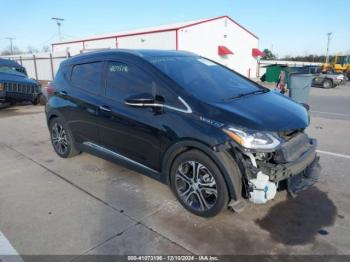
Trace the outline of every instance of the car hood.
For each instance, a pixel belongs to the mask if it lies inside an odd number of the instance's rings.
[[[38,83],[34,80],[27,78],[24,74],[18,73],[10,73],[0,72],[0,82],[12,82],[21,83],[32,84],[36,84]]]
[[[215,108],[212,112],[211,118],[226,124],[230,124],[239,127],[247,128],[252,130],[267,131],[279,131],[295,129],[302,129],[307,127],[309,122],[308,113],[302,105],[289,98],[271,91],[272,92],[247,96],[232,100],[229,102],[221,102],[212,104]]]

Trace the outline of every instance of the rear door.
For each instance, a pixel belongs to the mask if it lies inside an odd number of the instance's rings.
[[[159,83],[152,73],[145,70],[136,64],[120,60],[118,61],[107,61],[105,65],[105,70],[104,77],[105,81],[104,102],[101,106],[98,112],[98,126],[101,145],[119,154],[154,170],[159,170],[161,126],[163,115],[156,112],[154,109],[143,107],[138,108],[129,106],[125,104],[125,99],[132,95],[143,94],[151,94],[155,97]]]
[[[97,110],[100,103],[100,96],[103,89],[101,78],[104,64],[103,61],[93,61],[84,63],[73,65],[71,71],[69,82],[69,88],[60,90],[59,95],[65,99],[65,105],[61,108],[68,123],[69,127],[73,134],[75,141],[79,143],[87,141],[98,143],[99,137],[97,127]]]

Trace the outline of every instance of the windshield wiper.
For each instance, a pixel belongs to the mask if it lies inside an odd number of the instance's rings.
[[[267,89],[258,89],[260,90],[256,90],[251,92],[245,93],[241,93],[233,97],[225,99],[223,100],[226,102],[233,100],[238,99],[242,97],[252,95],[262,93],[266,93],[270,91]]]

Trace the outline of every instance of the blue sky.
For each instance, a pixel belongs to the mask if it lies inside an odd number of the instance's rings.
[[[271,49],[280,56],[291,55],[318,54],[324,54],[326,46],[326,32],[333,32],[331,47],[331,53],[344,52],[350,52],[350,29],[349,25],[350,7],[350,0],[331,1],[327,0],[199,0],[190,1],[180,0],[173,1],[167,0],[149,0],[145,1],[127,0],[122,1],[118,0],[38,0],[24,1],[0,0],[1,19],[0,34],[0,51],[8,45],[7,37],[16,37],[14,44],[25,51],[28,45],[41,49],[43,45],[48,45],[57,41],[56,26],[50,17],[61,17],[65,18],[62,29],[65,38],[83,37],[103,33],[109,33],[136,28],[196,19],[207,18],[224,15],[228,15],[260,37],[260,49],[267,48]]]

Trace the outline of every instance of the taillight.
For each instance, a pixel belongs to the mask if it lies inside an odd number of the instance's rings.
[[[47,86],[45,87],[48,97],[49,97],[54,94],[55,90],[55,89],[52,82],[49,82]]]

